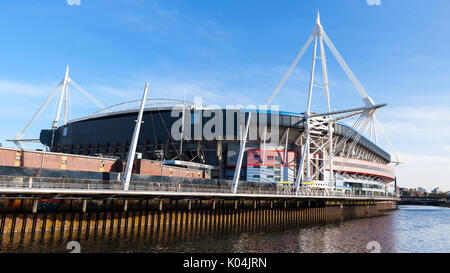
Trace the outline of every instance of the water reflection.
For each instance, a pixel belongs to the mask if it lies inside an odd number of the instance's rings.
[[[450,252],[450,208],[427,206],[401,206],[401,210],[399,210],[394,220],[394,227],[396,231],[396,239],[398,248],[398,252],[427,252],[431,253],[442,252]]]
[[[381,252],[450,252],[450,209],[436,207],[400,206],[399,210],[378,217],[357,219],[312,226],[297,226],[277,227],[269,226],[249,229],[241,228],[213,227],[188,228],[169,231],[151,232],[142,232],[130,230],[111,234],[94,233],[81,236],[74,231],[73,235],[65,234],[62,238],[57,233],[53,237],[48,233],[43,236],[37,233],[32,239],[29,235],[23,238],[16,238],[4,237],[0,239],[0,252],[70,252],[66,248],[68,242],[74,240],[80,242],[82,252],[185,252],[189,253],[202,252],[274,253],[331,252],[369,252],[366,245],[373,240],[381,245]]]

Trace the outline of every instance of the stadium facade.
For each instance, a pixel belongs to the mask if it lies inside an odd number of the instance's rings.
[[[165,100],[148,100],[145,109],[137,148],[140,158],[161,161],[165,164],[180,168],[187,168],[191,166],[206,170],[211,178],[232,180],[235,171],[245,123],[251,113],[253,113],[245,149],[240,177],[242,181],[288,184],[293,184],[298,176],[299,163],[305,142],[305,114],[269,110],[265,111],[242,109],[223,109],[198,106],[185,102]],[[394,169],[388,165],[392,159],[389,154],[371,141],[346,124],[335,122],[332,126],[334,147],[341,147],[332,158],[334,185],[328,183],[330,170],[327,163],[327,149],[314,149],[313,144],[310,148],[310,166],[304,170],[309,172],[310,181],[302,181],[302,187],[325,189],[329,188],[362,194],[383,194],[395,191],[395,178]],[[108,156],[126,159],[135,124],[136,117],[139,109],[131,102],[107,108],[92,115],[74,120],[54,130],[42,130],[40,140],[54,152],[95,156]],[[327,140],[327,133],[315,132],[316,143]]]

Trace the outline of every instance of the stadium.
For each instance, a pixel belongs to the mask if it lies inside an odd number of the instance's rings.
[[[387,104],[376,104],[356,78],[323,29],[318,14],[315,28],[263,107],[249,107],[221,108],[217,106],[204,107],[201,102],[193,103],[169,99],[146,99],[147,83],[142,100],[125,102],[109,107],[104,107],[68,76],[68,67],[62,81],[27,124],[12,141],[18,146],[28,139],[22,139],[24,132],[53,97],[60,91],[57,114],[50,129],[42,130],[38,141],[45,145],[49,152],[62,154],[114,159],[127,164],[126,173],[189,177],[214,179],[223,180],[232,180],[232,190],[235,194],[239,181],[287,185],[294,185],[295,189],[334,190],[357,194],[382,195],[395,193],[397,187],[394,169],[388,164],[400,162],[395,154],[395,160],[391,160],[391,155],[378,145],[377,133],[381,132],[394,152],[393,148],[374,112]],[[281,111],[271,103],[307,49],[313,43],[313,58],[310,77],[306,111],[299,113]],[[364,103],[362,107],[331,111],[328,76],[324,44],[326,44]],[[90,115],[70,121],[67,120],[67,89],[69,83],[102,109]],[[322,88],[326,95],[327,112],[315,112],[310,108],[314,88]],[[321,63],[322,84],[315,83],[316,63]],[[136,169],[130,170],[127,163],[137,160],[141,163]],[[66,160],[57,158],[61,161],[61,168],[69,168]],[[65,118],[61,126],[59,120],[62,112]],[[123,172],[116,163],[118,170],[106,170],[110,172]],[[104,171],[104,165],[94,168]],[[347,120],[356,119],[351,126]]]
[[[195,168],[205,170],[210,178],[232,180],[235,171],[245,123],[249,117],[249,113],[253,113],[240,174],[240,180],[246,181],[291,184],[295,182],[298,174],[300,158],[306,142],[305,125],[305,113],[295,113],[269,110],[265,111],[242,109],[213,109],[186,102],[160,99],[162,100],[147,100],[143,116],[143,121],[136,150],[140,158],[159,161],[177,168]],[[327,164],[329,144],[322,147],[310,145],[310,163],[305,168],[305,172],[309,172],[310,181],[303,181],[302,186],[327,189],[331,187],[361,194],[379,194],[392,191],[391,182],[395,181],[394,169],[387,164],[391,161],[389,154],[346,124],[337,122],[333,126],[332,142],[341,149],[334,152],[332,174],[334,183],[330,184],[330,169]],[[56,129],[53,145],[52,140],[53,130],[42,130],[40,140],[54,152],[95,156],[114,157],[126,159],[133,133],[135,122],[139,109],[136,105],[138,101],[133,101],[106,108],[89,116],[73,120]],[[311,135],[316,138],[315,145],[328,139],[327,129]],[[211,127],[210,122],[216,120],[216,125]],[[204,134],[209,129],[210,135]]]

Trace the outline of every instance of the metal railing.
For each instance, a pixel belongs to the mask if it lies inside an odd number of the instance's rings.
[[[4,176],[0,176],[0,188],[37,189],[55,189],[88,190],[104,190],[121,191],[122,181],[94,180],[82,179],[23,177]],[[306,188],[296,191],[294,186],[286,185],[272,185],[269,187],[260,187],[240,186],[236,194],[265,195],[294,196],[317,197],[361,197],[373,199],[391,197],[396,198],[395,194],[387,194],[373,195],[349,193],[344,191],[311,189]],[[159,192],[205,193],[220,193],[231,194],[229,186],[208,185],[204,184],[182,183],[163,182],[131,181],[129,187],[128,191]]]

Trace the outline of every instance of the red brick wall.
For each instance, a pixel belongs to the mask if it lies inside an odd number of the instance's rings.
[[[175,176],[174,173],[174,168],[165,166],[163,166],[162,173],[163,176]]]
[[[133,173],[135,173],[147,175],[161,175],[161,170],[162,164],[161,162],[148,160],[142,159],[138,159],[140,160],[135,160],[133,171]]]
[[[99,172],[106,171],[104,172],[115,171],[117,163],[115,164],[116,160],[112,159],[107,159],[80,157],[75,155],[63,154],[65,155],[28,151],[19,152],[21,151],[2,149],[0,147],[0,165],[7,166],[15,166],[16,158],[16,153],[22,154],[17,166],[35,168],[40,168],[41,166],[46,169],[65,169],[69,170],[92,171]]]
[[[104,162],[104,171],[107,172],[122,172],[122,165],[120,161],[115,161],[109,160]]]
[[[7,166],[14,166],[16,155],[16,151],[12,150],[0,150],[0,165]]]
[[[23,152],[22,155],[22,160],[23,164],[21,164],[21,166],[26,167],[36,168],[40,168],[43,154],[33,153]]]
[[[165,176],[187,177],[196,178],[206,178],[204,177],[204,173],[203,171],[193,170],[181,168],[174,167],[168,166],[161,166],[163,167],[162,171],[162,175]]]
[[[119,160],[83,157],[67,154],[58,154],[29,151],[20,152],[19,150],[11,149],[4,149],[0,148],[0,165],[7,166],[16,166],[36,168],[41,168],[41,163],[43,168],[48,169],[61,169],[82,171],[105,172],[122,172],[126,163]],[[192,170],[168,166],[163,166],[161,162],[149,160],[141,159],[134,162],[133,169],[133,173],[147,175],[157,175],[183,177],[200,178],[210,178],[204,171]],[[21,155],[21,159],[16,161],[16,154]]]
[[[43,168],[50,169],[62,169],[61,166],[62,156],[50,154],[46,154],[44,157],[44,159]],[[28,167],[26,164],[24,167]]]

